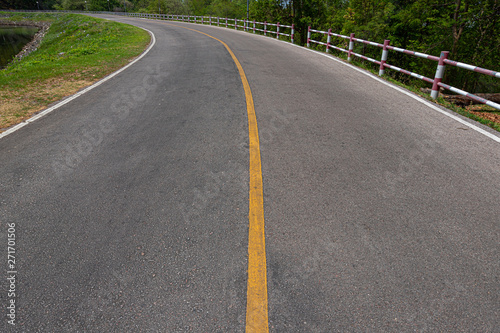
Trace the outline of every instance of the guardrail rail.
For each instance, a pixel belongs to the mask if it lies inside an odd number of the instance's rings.
[[[352,61],[352,55],[379,65],[379,76],[383,76],[386,68],[405,74],[432,84],[431,94],[431,98],[435,99],[438,97],[439,87],[443,88],[467,97],[479,103],[485,104],[494,108],[500,110],[500,104],[494,102],[452,86],[446,84],[442,82],[446,65],[450,65],[495,77],[500,78],[500,72],[495,71],[459,62],[453,61],[448,59],[449,51],[442,51],[439,57],[396,47],[390,45],[390,40],[385,40],[383,44],[356,38],[354,32],[348,36],[332,33],[330,29],[326,31],[312,29],[309,25],[307,37],[307,47],[310,48],[312,43],[325,46],[327,53],[334,49],[348,54],[348,61]],[[402,53],[416,57],[427,59],[438,63],[434,78],[429,78],[420,74],[409,71],[390,64],[387,62],[389,51],[393,51]],[[355,42],[382,48],[380,60],[378,60],[353,52]],[[349,40],[349,45],[348,49],[344,49],[331,44],[331,37],[337,37]],[[318,33],[327,36],[327,43],[311,39],[311,33]]]

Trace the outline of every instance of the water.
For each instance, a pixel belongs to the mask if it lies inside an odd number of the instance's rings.
[[[0,69],[5,67],[22,49],[27,43],[31,41],[33,37],[38,30],[38,28],[34,27],[22,27],[4,26],[0,26]]]

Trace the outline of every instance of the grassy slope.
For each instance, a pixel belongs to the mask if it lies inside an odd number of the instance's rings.
[[[20,122],[29,117],[34,113],[45,108],[50,104],[83,88],[125,65],[132,59],[144,51],[150,41],[150,35],[143,30],[135,27],[115,22],[74,14],[18,13],[14,15],[0,12],[0,16],[9,15],[8,19],[18,21],[49,21],[53,23],[38,49],[20,61],[11,63],[6,69],[0,72],[0,128],[5,128]]]

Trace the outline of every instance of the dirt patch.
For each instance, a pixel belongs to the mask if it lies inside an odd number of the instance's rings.
[[[40,111],[44,110],[49,105],[75,93],[97,81],[98,80],[79,80],[60,78],[47,81],[34,87],[30,87],[23,92],[9,91],[4,92],[4,96],[1,96],[0,111],[0,132],[8,128],[29,118]]]
[[[500,114],[497,113],[492,111],[487,111],[483,109],[488,108],[487,106],[479,105],[474,105],[466,107],[466,110],[471,113],[481,117],[489,120],[498,124],[500,124]]]
[[[500,115],[497,110],[489,106],[482,104],[472,104],[472,100],[463,96],[459,95],[442,95],[442,89],[439,95],[448,101],[448,102],[464,109],[468,112],[475,115],[493,122],[500,125]],[[476,94],[484,98],[489,98],[497,103],[500,94]],[[430,94],[431,90],[427,88],[421,88],[420,91],[426,94]],[[442,104],[443,106],[447,107],[446,105]],[[453,98],[449,97],[452,96]]]

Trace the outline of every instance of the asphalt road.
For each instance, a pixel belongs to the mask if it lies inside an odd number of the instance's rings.
[[[40,119],[0,140],[0,236],[4,268],[7,264],[8,224],[15,223],[16,247],[16,326],[9,325],[4,314],[0,331],[45,332],[239,332],[245,331],[248,230],[248,131],[245,95],[237,68],[225,47],[218,41],[183,27],[200,30],[227,43],[240,61],[252,89],[259,130],[264,188],[269,315],[270,332],[500,332],[500,143],[359,72],[326,57],[272,39],[215,27],[112,17],[117,20],[147,28],[154,33],[158,42],[144,58],[111,80]],[[4,277],[0,292],[1,307],[7,312],[9,282]]]

